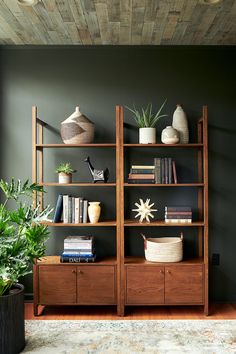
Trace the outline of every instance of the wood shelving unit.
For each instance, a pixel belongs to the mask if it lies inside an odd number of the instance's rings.
[[[117,113],[121,126],[120,149],[121,193],[121,217],[120,215],[121,229],[120,245],[121,253],[120,263],[121,275],[121,313],[124,314],[126,306],[141,305],[204,305],[204,314],[208,315],[208,141],[207,136],[208,114],[206,105],[203,107],[202,116],[199,120],[196,127],[198,139],[196,143],[182,144],[150,144],[124,143],[124,117],[123,106],[118,106]],[[170,153],[171,149],[180,150],[183,155],[185,150],[193,149],[197,149],[197,164],[198,180],[190,183],[166,184],[129,184],[125,182],[126,177],[124,172],[126,153],[126,149],[142,149],[142,154],[145,154],[145,149],[156,148],[156,151],[165,149]],[[128,190],[132,191],[134,187],[143,188],[152,188],[153,193],[159,188],[179,188],[186,187],[197,191],[198,220],[191,223],[167,223],[161,220],[156,220],[149,223],[140,223],[136,220],[127,220],[124,213],[125,207],[125,195]],[[198,256],[178,263],[154,263],[146,261],[143,257],[128,257],[125,253],[126,238],[130,237],[127,231],[131,227],[161,228],[165,227],[168,233],[168,229],[173,227],[177,230],[187,228],[193,228],[197,229],[198,241]]]
[[[70,224],[45,222],[45,225],[56,227],[113,227],[116,231],[116,257],[105,257],[89,264],[79,263],[60,263],[59,256],[46,256],[34,266],[34,313],[38,315],[38,305],[116,305],[118,315],[124,316],[126,306],[151,305],[199,305],[204,306],[204,313],[208,315],[208,147],[207,132],[208,116],[207,107],[203,106],[202,115],[197,124],[198,139],[196,143],[184,144],[128,144],[124,142],[124,115],[122,106],[116,106],[116,142],[114,143],[68,145],[64,144],[44,144],[43,139],[43,130],[48,125],[37,117],[37,107],[32,108],[32,122],[33,126],[32,139],[32,178],[34,182],[45,187],[73,187],[100,188],[116,188],[116,219],[101,221],[96,224],[85,223],[77,224]],[[77,182],[62,185],[55,182],[48,182],[44,180],[43,162],[45,149],[115,148],[116,161],[116,181],[107,184],[101,183]],[[167,184],[127,184],[124,172],[125,153],[127,149],[142,149],[142,155],[148,148],[162,149],[167,149],[168,153],[173,149],[182,154],[188,149],[197,149],[197,180],[189,183]],[[167,188],[180,189],[184,193],[186,188],[197,193],[197,199],[198,219],[190,223],[166,223],[162,220],[155,220],[149,223],[140,223],[135,219],[127,219],[125,212],[125,194],[137,191],[134,187],[142,189],[151,187],[153,195],[160,188],[165,192]],[[198,249],[196,258],[185,259],[178,263],[154,263],[146,261],[144,257],[134,257],[125,254],[126,233],[133,228],[156,228],[168,232],[168,228],[186,228],[189,232],[197,230]],[[34,206],[38,200],[43,208],[44,201],[42,193],[34,194]]]
[[[52,227],[93,227],[97,228],[112,227],[116,229],[116,241],[117,245],[116,257],[108,257],[98,258],[95,263],[60,263],[60,256],[50,256],[44,257],[34,265],[34,313],[38,316],[38,306],[41,305],[104,305],[117,305],[117,314],[120,314],[120,250],[119,246],[120,224],[119,212],[120,201],[119,158],[120,148],[119,132],[120,126],[120,122],[116,118],[116,143],[70,144],[45,144],[43,140],[44,131],[47,127],[47,123],[37,117],[37,107],[33,106],[32,111],[32,181],[44,187],[76,187],[106,188],[116,188],[116,220],[102,220],[95,224],[87,223],[74,224],[70,223],[63,223],[43,222],[43,224]],[[48,182],[44,180],[44,153],[45,149],[69,149],[67,148],[80,149],[104,149],[111,148],[115,149],[116,167],[116,181],[108,183],[74,182],[70,184],[60,184],[56,182]],[[43,193],[35,193],[33,200],[34,206],[39,200],[42,209],[44,205]]]

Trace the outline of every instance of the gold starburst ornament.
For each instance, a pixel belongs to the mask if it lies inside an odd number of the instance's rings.
[[[141,223],[145,220],[148,222],[150,222],[150,217],[153,218],[154,218],[154,215],[151,213],[157,211],[157,209],[152,209],[152,205],[153,207],[155,203],[150,204],[150,199],[146,199],[146,200],[145,204],[144,201],[141,199],[139,199],[140,203],[141,204],[135,203],[135,206],[137,206],[137,209],[132,209],[132,211],[137,211],[137,216],[136,214],[135,218],[140,217],[139,222]]]

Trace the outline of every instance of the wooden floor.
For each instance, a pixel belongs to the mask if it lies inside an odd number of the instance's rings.
[[[33,303],[25,303],[25,319],[30,320],[122,320],[131,320],[166,319],[236,319],[236,304],[212,304],[210,307],[210,316],[206,317],[203,313],[203,308],[200,306],[192,306],[150,307],[128,307],[126,310],[126,317],[120,317],[116,315],[116,307],[99,306],[77,307],[70,306],[66,307],[51,307],[41,308],[43,311],[42,315],[34,318],[33,311]]]

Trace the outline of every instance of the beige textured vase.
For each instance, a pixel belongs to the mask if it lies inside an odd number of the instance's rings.
[[[94,123],[92,122],[85,116],[80,112],[80,108],[77,106],[74,113],[61,123],[61,135],[62,139],[65,144],[81,144],[92,143],[94,138]]]
[[[178,131],[179,135],[179,143],[182,144],[187,144],[189,141],[189,136],[188,123],[186,114],[183,109],[180,105],[177,105],[177,107],[175,111],[174,110],[172,126]]]
[[[90,222],[90,223],[94,224],[98,222],[100,216],[101,210],[100,202],[89,202],[88,213],[89,218]]]
[[[72,174],[70,174],[72,173],[68,174],[61,172],[59,173],[58,174],[58,183],[61,184],[68,184],[72,183]]]

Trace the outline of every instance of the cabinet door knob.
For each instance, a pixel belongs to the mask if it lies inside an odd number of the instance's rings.
[[[75,271],[73,268],[72,273],[76,273],[76,269]]]
[[[160,273],[163,274],[163,270],[160,270]]]
[[[170,274],[171,273],[168,269],[167,272],[168,273]]]
[[[84,273],[80,270],[78,270],[78,273],[80,274]]]

